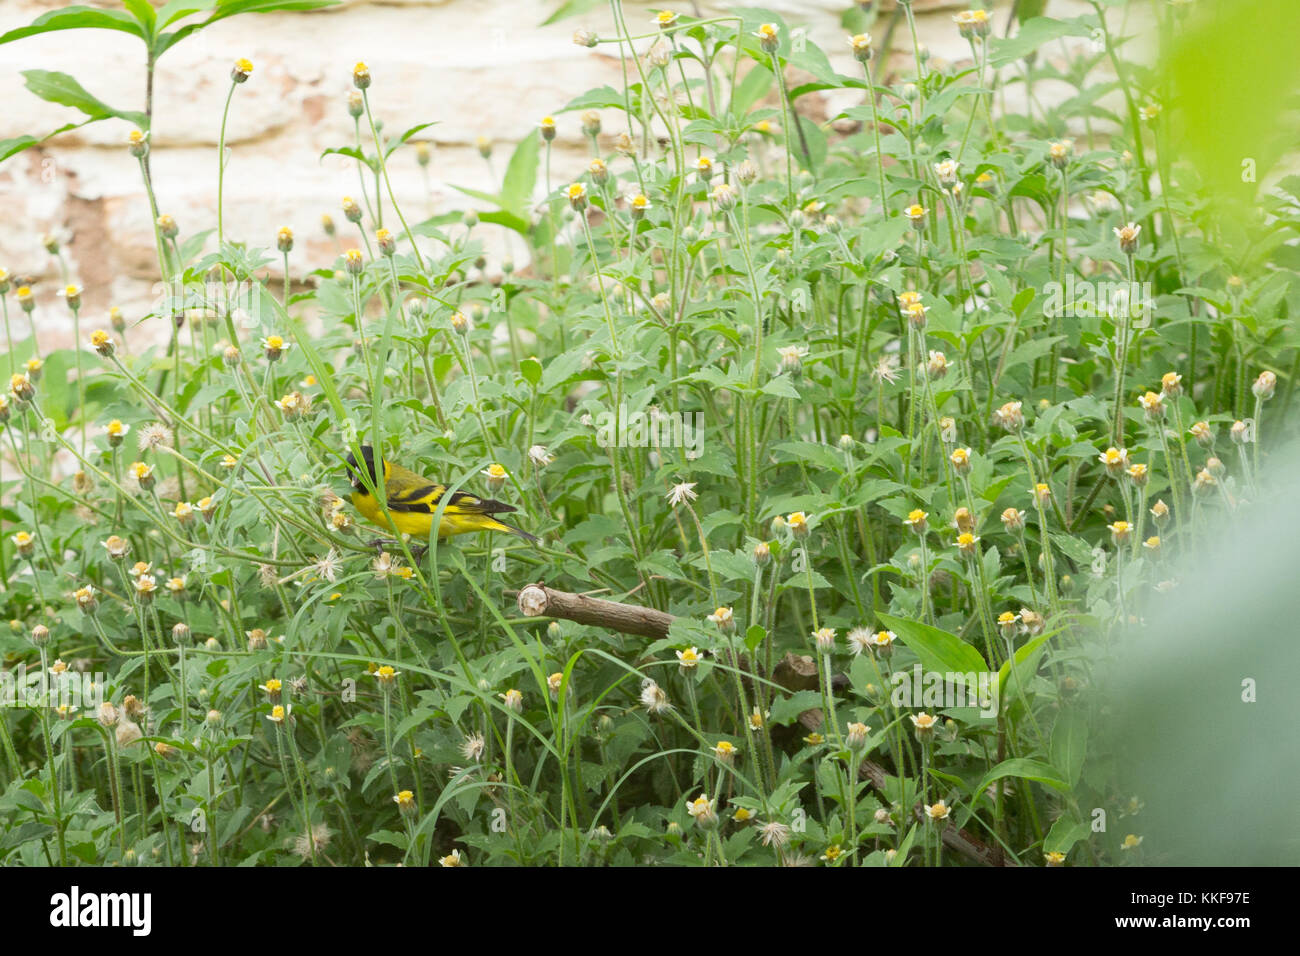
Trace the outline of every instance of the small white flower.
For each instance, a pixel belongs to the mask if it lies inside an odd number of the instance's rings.
[[[698,496],[694,490],[696,483],[692,482],[680,482],[674,485],[667,496],[668,503],[675,507],[684,502],[688,502],[696,500]]]
[[[474,732],[464,738],[460,747],[460,751],[466,760],[475,763],[479,762],[485,750],[485,737],[480,733]]]
[[[331,583],[336,582],[338,569],[340,562],[341,556],[337,550],[332,549],[315,563],[314,570],[321,579]]]
[[[141,429],[138,436],[138,449],[143,452],[162,447],[171,448],[173,441],[171,431],[163,424],[156,422],[148,425]]]
[[[853,656],[858,656],[865,650],[869,649],[872,643],[872,633],[865,627],[855,627],[848,632],[846,639],[850,650]]]
[[[642,682],[640,697],[641,704],[652,714],[663,713],[672,710],[672,705],[668,702],[667,695],[657,683],[649,678]]]

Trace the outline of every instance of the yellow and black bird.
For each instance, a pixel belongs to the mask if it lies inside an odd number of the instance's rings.
[[[446,487],[381,458],[383,488],[392,522],[400,532],[411,535],[418,540],[427,540],[435,513],[446,491]],[[480,498],[464,492],[454,492],[446,503],[438,527],[438,538],[478,531],[504,532],[535,542],[535,536],[499,520],[495,515],[514,512],[515,507],[496,500]],[[373,524],[383,528],[389,527],[378,501],[364,483],[355,455],[349,453],[346,459],[353,491],[350,499],[360,514]],[[366,474],[375,488],[379,485],[375,469],[375,454],[372,446],[362,444],[361,449]]]

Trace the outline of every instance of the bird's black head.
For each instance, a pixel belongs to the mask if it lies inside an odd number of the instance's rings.
[[[372,446],[363,444],[360,448],[365,465],[364,471],[369,477],[372,485],[378,485],[375,467],[375,454]],[[362,472],[354,455],[350,451],[346,458],[346,463],[350,473],[350,481],[353,487],[360,489],[365,487],[362,478]]]

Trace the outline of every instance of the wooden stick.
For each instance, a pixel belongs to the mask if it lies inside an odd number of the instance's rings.
[[[525,587],[517,593],[517,607],[524,617],[552,617],[615,630],[625,633],[654,638],[664,638],[675,618],[670,614],[650,608],[589,597],[579,594],[552,589],[540,582]]]

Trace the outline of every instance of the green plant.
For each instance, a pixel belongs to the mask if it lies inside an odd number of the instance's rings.
[[[1121,863],[1152,850],[1091,827],[1094,809],[1128,805],[1111,753],[1089,761],[1114,647],[1140,637],[1144,611],[1170,589],[1179,561],[1211,546],[1213,523],[1267,495],[1260,453],[1293,438],[1297,337],[1288,317],[1300,289],[1289,239],[1300,221],[1300,189],[1294,176],[1257,193],[1260,223],[1242,224],[1166,146],[1175,80],[1123,60],[1106,4],[1072,21],[1026,16],[1014,38],[993,37],[980,10],[962,16],[971,64],[928,63],[911,33],[914,68],[890,80],[861,9],[844,15],[859,69],[848,75],[771,11],[747,8],[707,20],[669,14],[635,35],[614,0],[615,37],[575,36],[583,46],[617,46],[628,83],[579,94],[515,147],[494,191],[462,190],[482,207],[418,221],[387,179],[430,123],[388,137],[370,110],[384,98],[384,69],[355,66],[354,140],[333,150],[357,161],[363,202],[346,202],[337,260],[307,264],[284,229],[266,245],[159,228],[156,252],[170,291],[139,324],[169,323],[165,348],[101,327],[87,339],[101,366],[69,378],[75,357],[55,351],[24,371],[10,336],[11,391],[1,406],[8,446],[3,562],[6,660],[70,682],[68,660],[105,674],[106,711],[4,708],[0,859],[18,863],[152,859],[178,863],[803,863],[838,865]],[[459,490],[508,499],[541,545],[497,538],[407,541],[356,526],[341,459],[364,443]],[[190,28],[159,34],[188,11],[218,16],[320,3],[230,3],[49,14],[42,27],[103,26],[143,36],[151,65]],[[606,626],[516,612],[516,590],[534,581],[619,602]],[[1007,89],[1053,80],[1075,90],[1054,112],[1008,110]],[[577,182],[552,182],[553,136],[582,137],[594,154]],[[801,105],[827,89],[855,90],[864,101],[821,125]],[[1046,43],[1103,33],[1102,48],[1069,47],[1061,65],[1027,58]],[[1100,69],[1114,68],[1127,109],[1116,114],[1092,93]],[[148,132],[147,114],[116,114],[76,95],[91,120],[118,115]],[[1176,50],[1196,26],[1170,15],[1161,33]],[[495,230],[523,252],[499,263],[488,251]]]

